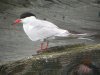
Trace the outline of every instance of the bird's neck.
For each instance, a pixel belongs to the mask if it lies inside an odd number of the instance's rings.
[[[36,21],[36,17],[32,16],[30,17],[29,17],[22,19],[22,22],[24,25],[34,23],[32,22]]]

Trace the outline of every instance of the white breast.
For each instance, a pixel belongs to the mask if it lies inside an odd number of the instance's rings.
[[[39,40],[37,34],[36,30],[32,27],[34,26],[27,25],[23,25],[23,28],[25,32],[32,41],[36,41]]]

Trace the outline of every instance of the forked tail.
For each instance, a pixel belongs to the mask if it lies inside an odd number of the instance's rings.
[[[56,30],[59,31],[59,34],[58,34],[54,36],[63,37],[70,38],[83,39],[94,41],[91,39],[87,37],[94,35],[93,33],[91,34],[89,33],[77,34],[70,33],[69,31],[61,29]]]
[[[69,37],[74,38],[80,39],[84,39],[93,41],[95,41],[89,38],[86,38],[93,35],[93,34],[84,33],[82,34],[74,34],[70,33]]]

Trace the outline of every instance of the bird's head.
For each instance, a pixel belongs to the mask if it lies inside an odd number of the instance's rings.
[[[35,19],[33,18],[37,17],[33,14],[28,12],[24,12],[26,13],[21,14],[19,19],[17,19],[13,22],[13,26],[14,25],[21,23],[27,23],[33,20]]]

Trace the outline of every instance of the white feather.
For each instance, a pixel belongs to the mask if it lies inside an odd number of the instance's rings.
[[[32,41],[36,41],[39,40],[43,41],[44,39],[53,38],[56,36],[61,37],[70,37],[81,38],[88,35],[86,33],[84,34],[72,34],[67,31],[68,30],[61,29],[54,24],[48,21],[37,19],[35,18],[37,17],[32,16],[30,17],[29,17],[22,19],[23,27],[23,28],[25,32]]]
[[[42,40],[47,38],[51,38],[55,36],[64,37],[64,36],[68,36],[70,33],[66,30],[61,29],[54,24],[50,22],[42,20],[37,19],[33,16],[29,17],[28,17],[24,19],[22,19],[23,24],[23,28],[25,32],[32,41]]]

